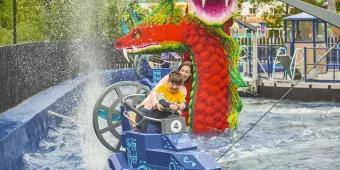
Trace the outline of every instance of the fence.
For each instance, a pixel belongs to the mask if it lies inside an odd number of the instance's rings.
[[[258,39],[257,53],[258,59],[258,72],[259,76],[264,76],[268,78],[272,78],[274,70],[274,64],[275,64],[275,72],[283,72],[284,70],[283,66],[280,64],[273,63],[275,59],[277,51],[280,47],[285,47],[286,45],[282,37],[274,37],[268,38],[262,37]],[[317,65],[318,72],[312,72],[308,75],[304,75],[306,81],[328,81],[335,82],[340,80],[339,73],[335,70],[339,67],[340,61],[340,53],[339,48],[332,50],[321,64]],[[252,65],[253,59],[252,57],[253,53],[252,38],[239,38],[235,40],[237,40],[241,46],[241,59],[242,59],[241,63],[243,71],[246,76],[252,76]],[[329,48],[340,41],[340,38],[329,37],[326,44],[326,48],[308,48],[304,51],[302,51],[301,56],[296,57],[302,61],[304,56],[309,56],[305,59],[305,68],[310,69],[317,60],[316,56],[320,56],[326,52],[328,48]],[[315,76],[319,75],[324,74],[317,78]],[[314,60],[311,56],[314,56]],[[328,72],[332,70],[332,73]],[[301,63],[302,66],[304,63]]]
[[[336,48],[331,49],[331,50],[324,58],[320,58],[329,50],[326,48],[304,48],[304,67],[305,81],[329,82],[331,82],[335,83],[340,82],[340,44],[338,44]]]
[[[263,37],[257,38],[258,44],[259,45],[282,45],[286,42],[284,42],[284,38],[280,36],[278,37]],[[236,38],[236,40],[239,44],[241,46],[251,46],[253,41],[253,37],[247,37],[243,38]]]
[[[278,49],[278,48],[283,47],[285,46],[284,42],[284,38],[281,36],[277,37],[261,37],[257,39],[258,48],[257,53],[259,66],[258,64],[258,72],[260,75],[264,73],[269,75],[267,76],[271,78],[271,74],[273,71],[273,64],[276,53]],[[242,50],[241,53],[241,57],[243,60],[242,64],[243,66],[243,71],[245,75],[250,76],[252,75],[253,49],[252,42],[253,44],[253,37],[249,37],[247,38],[238,38],[236,39],[239,44],[240,45]],[[278,67],[278,69],[283,69],[280,67]]]
[[[259,46],[258,47],[258,72],[259,76],[264,75],[262,76],[272,77],[274,61],[276,56],[277,50],[281,47],[283,47],[283,45],[261,45]],[[252,47],[247,46],[243,46],[242,49],[246,48],[246,50],[242,50],[243,55],[245,55],[243,58],[244,60],[242,64],[244,65],[244,69],[243,71],[246,76],[251,76],[252,74],[253,59],[252,55],[252,51],[253,51]],[[276,65],[275,71],[283,71],[283,67],[280,65]]]
[[[32,43],[0,47],[0,112],[1,112],[17,104],[27,98],[47,88],[72,77],[74,75],[80,72],[87,70],[95,60],[95,68],[98,69],[121,68],[131,67],[117,50],[116,52],[110,43],[90,42],[81,42],[69,44],[65,43]]]
[[[328,47],[332,47],[331,46],[340,42],[340,37],[328,37],[327,39],[327,43]]]

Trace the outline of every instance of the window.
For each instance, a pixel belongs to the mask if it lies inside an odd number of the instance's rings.
[[[320,42],[324,42],[325,40],[325,24],[322,22],[318,22],[317,25],[317,34],[316,39],[317,39],[316,41]]]
[[[290,42],[292,41],[292,36],[293,22],[291,21],[287,21],[287,28],[286,32],[287,40],[285,41]]]
[[[300,21],[296,23],[298,23],[298,26],[296,30],[295,37],[295,41],[298,42],[312,42],[313,40],[313,22],[311,21]]]

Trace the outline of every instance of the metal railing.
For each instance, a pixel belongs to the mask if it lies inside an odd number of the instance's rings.
[[[276,55],[278,49],[284,45],[278,45],[274,44],[276,45],[259,45],[257,50],[258,54],[258,60],[257,58],[258,64],[258,70],[259,76],[270,78],[271,78],[273,73],[273,69],[275,69],[278,71],[282,71],[282,66],[277,66],[274,68],[273,66]],[[253,63],[252,64],[253,58],[253,47],[251,46],[241,46],[241,57],[239,58],[243,58],[239,64],[243,66],[242,69],[242,73],[243,71],[244,75],[248,76],[252,75],[252,71]]]
[[[340,44],[336,44],[329,48],[330,49],[324,48],[304,48],[305,72],[305,81],[308,82],[322,82],[339,83],[340,81]],[[310,70],[309,69],[313,70],[308,74],[305,70]]]

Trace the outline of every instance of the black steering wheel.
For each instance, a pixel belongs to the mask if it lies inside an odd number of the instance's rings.
[[[93,125],[95,133],[98,138],[103,145],[108,149],[114,152],[119,152],[121,148],[120,133],[121,135],[121,111],[122,101],[124,97],[130,94],[136,94],[147,93],[150,91],[148,87],[141,84],[137,82],[129,81],[123,81],[114,84],[106,88],[104,92],[97,100],[93,113]],[[135,98],[137,99],[133,99],[132,103],[136,104],[141,102],[141,99]]]

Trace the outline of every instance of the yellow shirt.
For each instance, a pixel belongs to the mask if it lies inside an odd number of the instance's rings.
[[[165,100],[168,102],[173,103],[180,104],[185,102],[185,96],[183,92],[179,90],[175,92],[172,92],[169,88],[167,84],[161,84],[156,90],[158,100],[164,99]]]

